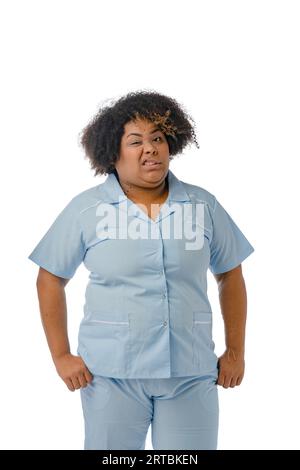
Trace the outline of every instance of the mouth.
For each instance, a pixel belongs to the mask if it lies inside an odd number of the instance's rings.
[[[142,164],[142,166],[152,167],[156,167],[162,164],[161,163],[161,162],[151,159],[146,159]]]

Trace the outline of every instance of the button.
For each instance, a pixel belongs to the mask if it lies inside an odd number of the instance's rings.
[[[165,298],[166,298],[166,293],[163,293],[162,297]]]
[[[164,321],[163,324],[165,327],[167,325],[167,321]]]

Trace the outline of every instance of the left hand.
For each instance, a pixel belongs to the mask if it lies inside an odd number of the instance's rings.
[[[245,366],[244,355],[243,353],[239,354],[230,348],[227,348],[223,354],[219,357],[218,364],[218,377],[217,384],[222,386],[225,388],[231,387],[232,388],[241,384],[244,374]]]

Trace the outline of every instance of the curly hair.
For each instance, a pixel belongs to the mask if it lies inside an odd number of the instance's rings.
[[[176,100],[168,96],[152,91],[143,91],[131,92],[120,98],[113,100],[110,105],[102,106],[84,129],[80,132],[80,143],[84,149],[86,158],[90,161],[91,169],[95,170],[95,175],[100,174],[108,174],[114,172],[115,164],[119,157],[120,146],[125,124],[130,121],[134,121],[137,119],[145,119],[154,123],[164,133],[168,143],[170,160],[177,154],[181,153],[185,146],[194,142],[199,149],[195,131],[195,126],[190,123],[195,121]]]

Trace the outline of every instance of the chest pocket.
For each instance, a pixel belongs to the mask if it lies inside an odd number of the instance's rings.
[[[215,345],[212,339],[212,312],[207,312],[193,311],[193,323],[192,327],[193,345],[193,361],[195,365],[199,366],[204,369],[209,368],[216,367],[217,357],[214,352],[214,347]]]

